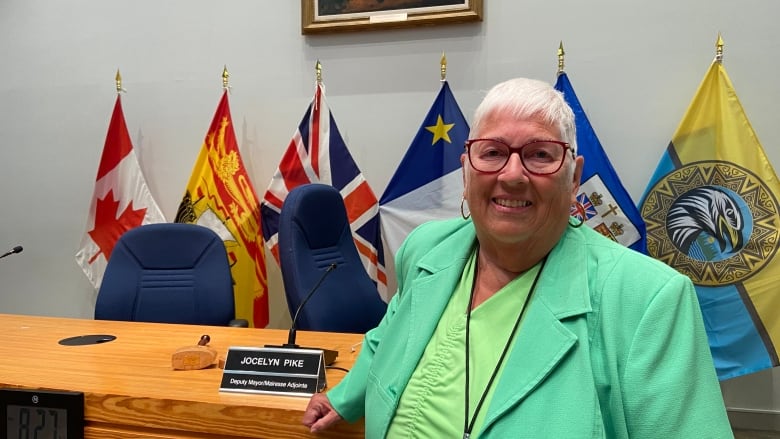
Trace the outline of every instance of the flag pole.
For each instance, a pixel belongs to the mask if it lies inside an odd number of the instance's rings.
[[[319,60],[317,60],[315,65],[316,79],[317,84],[320,85],[322,82],[322,65]]]
[[[724,42],[721,36],[720,32],[719,31],[716,46],[716,54],[715,61],[721,64],[722,64]]]
[[[441,77],[440,81],[445,83],[446,79],[447,62],[445,53],[443,51],[440,61],[440,71]]]
[[[565,72],[564,71],[564,59],[565,53],[562,42],[561,40],[557,53],[558,59],[558,72],[557,70],[558,75]]]

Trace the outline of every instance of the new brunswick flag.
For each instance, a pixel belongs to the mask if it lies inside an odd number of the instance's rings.
[[[265,327],[269,320],[266,266],[261,232],[259,202],[240,155],[230,113],[227,90],[223,94],[195,165],[183,199],[178,210],[175,222],[194,223],[211,228],[223,239],[231,266],[234,288],[236,319],[247,319],[253,327]]]
[[[648,253],[690,277],[695,284],[718,376],[724,380],[779,365],[777,347],[780,340],[780,264],[777,253],[780,242],[778,199],[780,183],[753,130],[720,59],[715,59],[664,153],[640,203],[640,211],[646,223]]]

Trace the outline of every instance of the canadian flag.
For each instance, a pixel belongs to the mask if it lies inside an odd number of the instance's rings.
[[[100,286],[105,268],[118,239],[126,231],[143,224],[165,222],[165,218],[152,196],[145,181],[128,132],[121,104],[121,97],[118,95],[116,100],[99,166],[84,235],[81,242],[80,248],[76,254],[76,260],[96,290]]]

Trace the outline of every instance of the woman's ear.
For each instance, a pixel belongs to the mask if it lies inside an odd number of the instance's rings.
[[[462,173],[462,177],[464,188],[464,195],[465,193],[465,188],[467,184],[466,177],[466,175],[467,157],[465,152],[461,154],[460,159]]]
[[[573,174],[572,178],[572,182],[571,201],[576,203],[576,199],[581,183],[581,178],[583,170],[584,164],[584,157],[579,156],[575,158],[575,165]]]

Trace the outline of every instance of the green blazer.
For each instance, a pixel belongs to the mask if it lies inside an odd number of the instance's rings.
[[[695,291],[690,279],[662,263],[619,245],[587,227],[568,228],[558,245],[552,250],[531,301],[487,411],[479,438],[733,438],[714,368]],[[428,223],[413,230],[396,256],[398,290],[378,327],[367,333],[358,359],[344,380],[326,394],[337,412],[349,422],[365,417],[366,438],[383,438],[406,385],[421,356],[454,289],[476,238],[473,222],[459,219]],[[463,424],[462,414],[453,414],[453,422]]]

